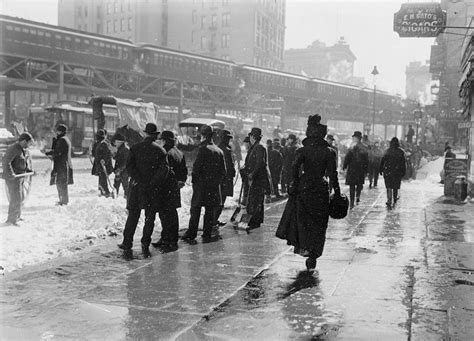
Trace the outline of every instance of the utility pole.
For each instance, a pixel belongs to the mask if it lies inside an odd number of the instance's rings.
[[[379,73],[376,66],[375,65],[371,73],[373,76],[374,87],[373,96],[373,107],[372,126],[372,134],[375,138],[375,122],[376,104],[376,77]]]

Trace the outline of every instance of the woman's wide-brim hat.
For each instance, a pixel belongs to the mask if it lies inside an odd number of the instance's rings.
[[[156,124],[152,123],[147,123],[145,128],[144,132],[151,135],[158,135],[159,133],[158,129]]]

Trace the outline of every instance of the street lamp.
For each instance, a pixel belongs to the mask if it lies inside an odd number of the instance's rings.
[[[376,77],[379,73],[377,69],[377,66],[375,65],[371,73],[373,76],[374,91],[373,94],[373,107],[372,126],[372,134],[375,138],[375,119],[376,105],[375,107],[376,99]]]

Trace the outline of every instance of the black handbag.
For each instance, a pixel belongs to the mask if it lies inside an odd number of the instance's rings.
[[[347,215],[348,210],[349,206],[349,201],[346,195],[344,194],[337,195],[333,193],[330,197],[329,208],[329,216],[334,219],[342,219],[346,217]]]

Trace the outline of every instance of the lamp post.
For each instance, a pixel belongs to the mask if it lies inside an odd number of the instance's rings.
[[[371,73],[373,76],[374,89],[373,94],[373,107],[372,126],[372,134],[375,138],[375,122],[376,104],[376,77],[379,73],[377,69],[377,66],[375,65]]]

